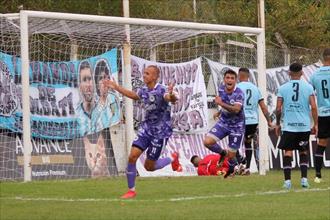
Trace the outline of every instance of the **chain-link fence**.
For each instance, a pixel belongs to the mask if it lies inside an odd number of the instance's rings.
[[[269,68],[274,68],[284,66],[286,66],[293,62],[299,62],[304,65],[308,65],[319,62],[321,58],[322,53],[322,49],[317,49],[295,48],[289,49],[271,48],[267,48],[266,51],[266,67]]]

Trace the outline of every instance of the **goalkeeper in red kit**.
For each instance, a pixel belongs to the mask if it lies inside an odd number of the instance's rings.
[[[218,175],[222,176],[226,175],[229,169],[228,160],[228,158],[225,158],[223,163],[219,168],[218,163],[218,162],[221,156],[220,154],[208,154],[210,155],[206,155],[203,159],[196,155],[192,156],[190,162],[197,168],[197,172],[199,176],[205,176]]]

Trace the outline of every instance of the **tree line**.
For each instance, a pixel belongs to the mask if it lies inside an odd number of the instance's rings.
[[[288,0],[284,1],[270,0],[266,0],[265,6],[266,43],[268,47],[287,48],[303,48],[318,49],[330,46],[330,0]],[[185,21],[193,21],[205,23],[258,27],[258,0],[195,0],[195,8],[194,5],[194,0],[130,0],[130,17]],[[29,10],[48,11],[59,12],[89,14],[112,16],[123,16],[122,0],[73,0],[69,1],[65,0],[0,0],[1,4],[0,13],[17,13],[20,9]]]

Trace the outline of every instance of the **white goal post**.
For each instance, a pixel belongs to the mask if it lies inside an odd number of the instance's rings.
[[[30,139],[31,135],[30,126],[29,81],[29,22],[31,18],[46,19],[65,19],[73,21],[80,21],[112,24],[121,25],[140,25],[167,28],[172,28],[196,31],[196,34],[204,32],[242,33],[256,36],[257,40],[257,59],[258,81],[258,85],[264,97],[266,96],[266,76],[265,72],[266,68],[265,55],[265,30],[261,28],[208,24],[189,22],[169,21],[148,19],[116,17],[106,16],[87,15],[63,13],[50,12],[28,11],[22,10],[19,15],[20,19],[21,43],[22,73],[23,103],[23,134],[24,154],[24,181],[31,181],[31,143]],[[268,130],[265,120],[260,119],[260,132],[260,166],[259,173],[264,176],[269,166],[269,159],[267,146]],[[125,125],[126,141],[126,150],[133,139],[134,132],[132,118],[133,106],[132,101],[127,99],[125,102],[125,112],[127,121]],[[131,76],[129,69],[124,68],[123,72],[125,87],[130,88]],[[124,65],[130,67],[130,58],[129,50],[124,50]],[[129,47],[131,42],[126,39],[126,43]],[[261,113],[258,117],[262,117]]]

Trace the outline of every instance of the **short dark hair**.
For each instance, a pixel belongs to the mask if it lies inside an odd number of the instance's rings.
[[[85,61],[81,61],[79,65],[79,75],[78,79],[79,83],[81,82],[81,78],[80,73],[83,69],[91,69],[91,66],[89,61],[87,60],[83,60]]]
[[[159,77],[160,72],[159,68],[155,65],[150,65],[146,67],[149,68],[153,68],[156,72],[157,76]]]
[[[91,68],[91,66],[88,60],[85,60],[81,62],[79,66],[79,72],[83,69],[87,68]]]
[[[323,52],[323,58],[324,60],[329,59],[330,59],[330,48],[326,48]]]
[[[100,88],[98,86],[99,80],[99,76],[102,72],[106,72],[104,73],[109,76],[110,79],[110,72],[109,67],[106,61],[102,59],[103,60],[98,61],[98,63],[96,65],[94,73],[94,80],[96,87],[96,91],[99,96],[100,94]]]
[[[110,71],[108,65],[106,61],[102,59],[102,60],[99,61],[96,65],[94,73],[96,75],[101,74],[99,73],[104,72],[108,75],[110,75]]]
[[[224,78],[227,74],[234,75],[236,76],[234,77],[237,77],[237,73],[233,70],[228,68],[225,72],[224,74]]]
[[[250,74],[249,69],[244,67],[241,67],[238,72],[244,72],[248,74]]]
[[[199,156],[195,155],[191,157],[190,162],[193,163],[194,159],[198,157]]]
[[[299,63],[295,62],[293,63],[289,66],[290,73],[291,72],[297,73],[300,72],[302,69],[302,65]]]

